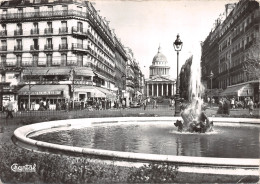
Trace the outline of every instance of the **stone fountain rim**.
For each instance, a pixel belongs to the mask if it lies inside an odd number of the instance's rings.
[[[231,167],[254,168],[254,169],[259,168],[259,159],[242,158],[226,158],[204,157],[178,156],[153,154],[139,153],[127,152],[115,151],[96,149],[76,147],[56,144],[33,140],[27,136],[32,133],[44,130],[71,126],[75,127],[82,124],[82,121],[88,120],[88,122],[84,122],[84,126],[90,126],[95,123],[112,122],[120,122],[156,121],[175,121],[181,117],[134,117],[134,121],[133,121],[133,117],[113,117],[111,118],[92,118],[72,119],[44,122],[28,125],[17,128],[14,132],[15,143],[20,146],[24,148],[29,149],[36,151],[41,150],[54,150],[79,154],[88,155],[94,156],[102,158],[108,158],[122,160],[130,162],[166,162],[183,165],[195,165],[199,166],[222,167]],[[232,123],[252,124],[256,124],[260,125],[260,119],[242,118],[225,118],[213,117],[209,119],[215,122]]]

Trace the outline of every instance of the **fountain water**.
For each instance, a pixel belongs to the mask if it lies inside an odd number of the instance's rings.
[[[201,68],[200,64],[201,52],[200,47],[195,47],[195,49],[193,55],[191,59],[192,59],[190,78],[189,85],[189,99],[191,103],[181,112],[181,116],[183,119],[183,124],[179,121],[175,123],[175,126],[177,126],[179,131],[183,130],[193,132],[193,131],[200,132],[205,132],[211,130],[212,130],[212,126],[213,124],[209,122],[208,118],[206,116],[203,112],[203,100],[200,95],[204,92],[204,87],[202,83],[201,82]]]

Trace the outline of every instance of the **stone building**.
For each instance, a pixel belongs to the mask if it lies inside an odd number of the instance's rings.
[[[52,105],[59,101],[64,101],[70,99],[77,101],[85,101],[96,98],[108,98],[112,99],[117,98],[118,91],[122,91],[122,84],[125,79],[121,79],[121,74],[125,74],[127,58],[124,47],[116,36],[112,32],[106,19],[101,17],[93,6],[91,2],[82,0],[68,0],[64,1],[56,0],[13,0],[9,1],[2,1],[0,7],[0,77],[1,87],[9,83],[13,90],[10,94],[6,94],[4,100],[2,94],[1,103],[6,100],[8,95],[13,95],[18,102],[28,103],[33,100],[37,103],[43,98],[49,100]]]
[[[173,97],[175,93],[174,87],[175,81],[171,79],[170,78],[170,74],[169,72],[170,68],[168,65],[167,59],[161,52],[161,48],[159,45],[158,52],[154,57],[152,63],[152,64],[149,69],[150,71],[150,75],[148,80],[147,78],[145,83],[146,89],[146,96],[159,97]]]
[[[211,32],[202,45],[202,60],[201,64],[202,68],[202,79],[209,81],[208,77],[211,71],[214,73],[213,84],[213,88],[225,90],[221,94],[221,96],[234,96],[238,99],[242,99],[246,97],[250,97],[259,102],[259,79],[247,77],[247,73],[244,69],[244,65],[246,61],[246,56],[248,52],[253,46],[255,42],[259,42],[259,34],[260,11],[258,2],[254,0],[250,1],[245,0],[241,0],[236,4],[226,4],[226,11],[223,16],[218,19],[215,29]]]

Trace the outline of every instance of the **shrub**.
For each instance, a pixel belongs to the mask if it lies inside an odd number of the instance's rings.
[[[162,164],[151,164],[145,165],[137,169],[137,170],[130,174],[129,179],[128,177],[128,182],[135,183],[169,183],[173,182],[176,177],[178,173],[178,166],[170,165],[168,163],[164,163]]]

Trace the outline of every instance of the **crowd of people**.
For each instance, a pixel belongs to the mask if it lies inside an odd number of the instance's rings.
[[[229,115],[230,113],[230,109],[243,108],[243,109],[248,108],[250,116],[251,115],[253,115],[253,109],[259,107],[259,104],[255,102],[254,104],[253,100],[249,97],[246,98],[242,101],[238,101],[233,97],[231,98],[223,97],[219,99],[218,108],[217,114],[225,114]]]

